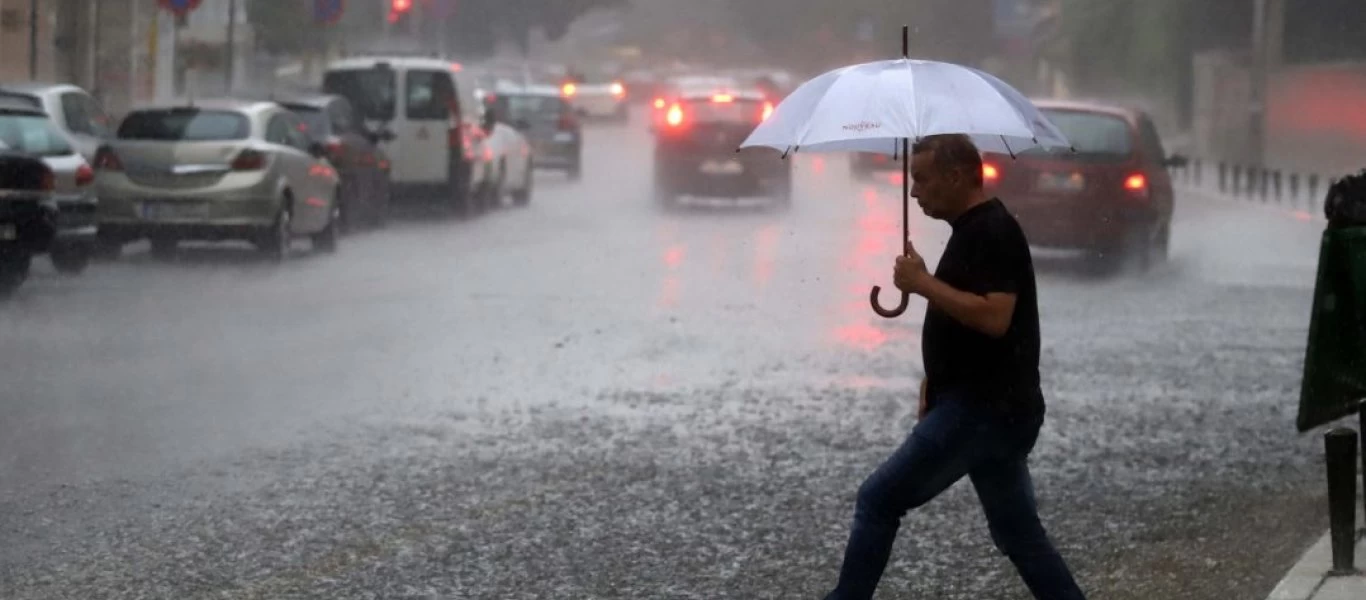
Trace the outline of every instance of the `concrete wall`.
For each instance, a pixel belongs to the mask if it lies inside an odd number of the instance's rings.
[[[32,79],[30,71],[30,14],[31,0],[0,0],[0,81],[27,81]],[[54,76],[57,59],[53,42],[56,23],[56,0],[39,0],[38,5],[39,26],[38,31],[38,68],[36,80],[51,80]]]

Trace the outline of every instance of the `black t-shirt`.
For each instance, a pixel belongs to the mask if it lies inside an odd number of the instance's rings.
[[[932,306],[926,311],[922,340],[922,351],[932,399],[935,390],[966,389],[1006,413],[1025,416],[1042,414],[1044,402],[1040,388],[1039,364],[1041,344],[1036,284],[1030,249],[1021,227],[999,199],[994,198],[967,211],[952,222],[953,232],[935,272],[935,277],[958,290],[981,295],[996,292],[1017,294],[1017,299],[1009,328],[1003,337],[996,339],[972,329]]]

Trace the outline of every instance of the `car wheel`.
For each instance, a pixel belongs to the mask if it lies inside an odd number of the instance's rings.
[[[24,252],[16,252],[0,251],[0,299],[10,297],[27,279],[31,265],[31,254]]]
[[[339,203],[335,202],[324,229],[311,236],[311,243],[315,251],[327,253],[335,253],[338,246],[340,220],[343,214]]]
[[[155,236],[150,239],[151,247],[151,255],[158,260],[170,260],[174,258],[177,252],[178,244],[179,240],[173,237],[165,236]]]
[[[291,247],[292,237],[292,209],[289,199],[285,199],[272,226],[263,233],[258,243],[259,250],[267,259],[279,263],[288,259]]]
[[[469,215],[477,210],[478,190],[472,190],[473,166],[467,162],[457,167],[455,175],[450,182],[446,200],[446,207],[451,214],[459,216]]]
[[[493,185],[487,190],[487,194],[485,200],[485,210],[493,210],[501,207],[507,184],[507,168],[506,159],[501,159],[498,165],[497,173]]]
[[[92,260],[94,252],[93,247],[84,245],[59,245],[52,248],[49,257],[55,269],[62,274],[77,275],[83,272],[88,267]]]

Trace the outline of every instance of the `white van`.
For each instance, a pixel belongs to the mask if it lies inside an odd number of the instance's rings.
[[[472,212],[486,208],[495,203],[491,162],[485,142],[493,126],[486,119],[483,103],[475,97],[476,83],[458,64],[434,58],[372,56],[344,59],[330,63],[323,77],[323,92],[347,98],[365,121],[391,159],[393,195],[397,198],[416,196],[433,197],[459,211]]]

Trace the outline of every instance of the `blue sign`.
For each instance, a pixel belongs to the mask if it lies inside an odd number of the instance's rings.
[[[314,19],[318,24],[332,25],[339,22],[345,10],[345,0],[314,0]]]

